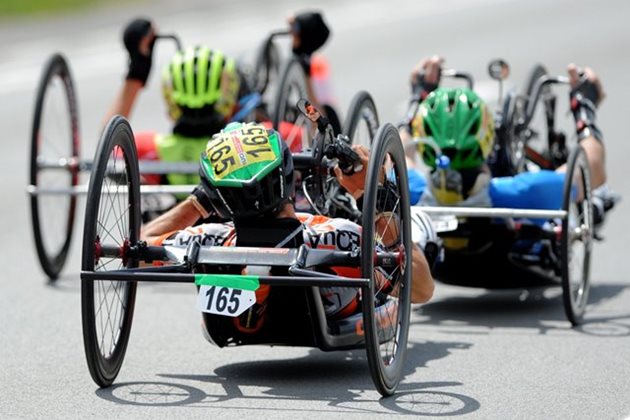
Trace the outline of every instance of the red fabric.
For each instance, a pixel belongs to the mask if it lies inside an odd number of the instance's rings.
[[[294,124],[287,122],[284,121],[280,122],[279,133],[282,138],[288,145],[292,153],[298,153],[302,151],[302,130]],[[260,123],[268,129],[273,129],[272,121],[265,121]]]
[[[158,134],[153,131],[142,131],[134,133],[135,140],[138,156],[138,160],[159,160],[159,156],[156,143]],[[161,175],[142,175],[142,183],[153,185],[158,185],[161,181]]]

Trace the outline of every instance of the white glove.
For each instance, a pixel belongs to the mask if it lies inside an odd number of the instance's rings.
[[[439,243],[439,239],[436,232],[435,227],[430,217],[424,212],[415,206],[411,213],[411,224],[412,238],[413,242],[419,245],[423,250],[428,242]]]
[[[417,207],[412,207],[411,216],[412,241],[418,245],[422,249],[424,253],[430,268],[432,271],[436,261],[443,261],[443,254],[442,241],[438,236],[434,224],[431,219],[427,214]]]

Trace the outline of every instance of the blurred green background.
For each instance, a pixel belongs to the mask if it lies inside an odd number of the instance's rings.
[[[50,14],[57,14],[63,12],[78,11],[90,8],[99,5],[109,5],[113,3],[123,3],[125,0],[0,0],[0,17],[38,16]]]

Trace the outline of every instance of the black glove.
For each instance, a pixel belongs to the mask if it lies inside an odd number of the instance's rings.
[[[603,137],[602,133],[596,123],[596,105],[600,99],[600,92],[596,85],[589,79],[584,79],[577,87],[571,90],[570,95],[570,107],[576,122],[576,131],[578,135],[578,141],[591,136],[602,142]]]
[[[305,12],[295,16],[293,24],[293,30],[300,36],[300,42],[298,48],[293,48],[293,52],[297,55],[305,55],[309,57],[326,42],[330,34],[329,29],[323,19],[322,15],[318,12]]]
[[[196,203],[198,203],[207,215],[212,215],[215,211],[215,210],[210,197],[212,193],[204,184],[204,181],[202,180],[199,185],[195,187],[191,193],[191,196],[194,196]],[[202,214],[201,210],[199,214]],[[197,204],[194,205],[197,207]],[[203,217],[206,218],[207,216]]]
[[[143,38],[150,33],[152,25],[150,21],[139,17],[128,24],[124,31],[123,38],[124,45],[129,54],[129,67],[126,79],[137,80],[141,82],[145,85],[151,69],[152,63],[152,55],[155,38],[149,46],[149,54],[145,55],[140,52],[140,43]]]
[[[595,83],[587,78],[583,77],[579,85],[572,89],[570,93],[570,98],[572,99],[580,94],[582,98],[589,100],[592,104],[595,108],[599,102],[600,98],[600,92]]]
[[[428,94],[438,88],[441,78],[441,67],[438,73],[438,79],[436,83],[430,83],[426,81],[425,76],[425,71],[420,71],[419,73],[415,74],[411,83],[412,95],[419,98],[420,100],[424,100]]]

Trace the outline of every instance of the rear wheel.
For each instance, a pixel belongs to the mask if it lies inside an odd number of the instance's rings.
[[[277,90],[274,103],[273,121],[273,125],[275,129],[280,131],[285,141],[293,151],[304,150],[312,146],[314,135],[314,130],[313,123],[297,109],[296,105],[299,99],[309,97],[306,82],[306,77],[303,69],[299,61],[296,57],[291,57],[287,62],[283,70]]]
[[[130,248],[138,242],[140,229],[140,208],[139,175],[135,145],[130,126],[123,117],[116,116],[109,123],[103,133],[97,151],[88,191],[84,229],[82,264],[82,271],[108,271],[136,267],[139,263],[130,256]],[[121,367],[129,338],[133,315],[137,283],[130,282],[99,280],[82,280],[81,297],[84,346],[90,374],[95,382],[102,387],[111,386]]]
[[[577,146],[570,156],[565,179],[563,203],[563,210],[567,211],[567,217],[562,222],[561,253],[561,263],[563,299],[566,316],[574,326],[580,324],[586,309],[590,285],[590,260],[594,228],[593,224],[592,197],[589,168],[585,153],[581,146]]]
[[[536,137],[538,131],[544,134],[544,143],[539,146],[543,159],[530,152],[530,160],[546,169],[554,169],[566,163],[568,158],[568,151],[566,145],[566,135],[556,127],[556,110],[557,96],[553,91],[549,85],[545,85],[541,90],[536,104],[532,104],[534,92],[537,83],[540,78],[548,75],[546,68],[540,64],[536,64],[531,70],[526,85],[524,93],[526,100],[525,106],[528,111],[531,106],[536,106],[532,109],[533,115],[526,132],[530,138]]]
[[[378,114],[373,100],[370,94],[365,91],[359,91],[353,98],[347,114],[346,121],[342,133],[348,137],[351,144],[359,144],[364,146],[370,148],[379,126]]]
[[[79,131],[76,98],[71,74],[66,61],[60,54],[55,54],[47,62],[37,92],[31,138],[30,167],[30,185],[40,189],[69,189],[78,184],[79,140]],[[71,240],[76,210],[76,197],[68,193],[51,195],[35,193],[31,195],[31,213],[35,246],[42,269],[51,280],[55,280],[61,272],[66,260]]]
[[[363,277],[371,279],[370,286],[362,289],[362,302],[366,349],[371,375],[378,390],[384,396],[393,394],[401,380],[407,347],[410,314],[412,245],[410,227],[410,210],[407,173],[403,146],[397,130],[392,124],[386,124],[377,131],[372,148],[366,181],[362,220],[361,268]],[[377,252],[392,253],[398,257],[381,262],[376,256]]]
[[[523,93],[527,99],[527,105],[529,105],[530,99],[533,99],[532,94],[534,93],[534,89],[539,79],[544,76],[548,75],[548,72],[542,64],[538,63],[531,68],[526,80],[525,89],[524,87]],[[550,89],[547,85],[541,92],[541,98],[551,93]]]
[[[280,53],[276,45],[273,41],[273,34],[264,40],[257,50],[254,69],[254,90],[262,95],[264,95],[268,87],[274,85],[278,78],[280,70]]]
[[[525,151],[525,147],[529,138],[530,131],[521,126],[525,119],[525,98],[514,93],[514,91],[507,94],[503,104],[501,127],[497,129],[497,139],[500,147],[493,171],[493,176],[511,176],[524,171],[526,158]]]

